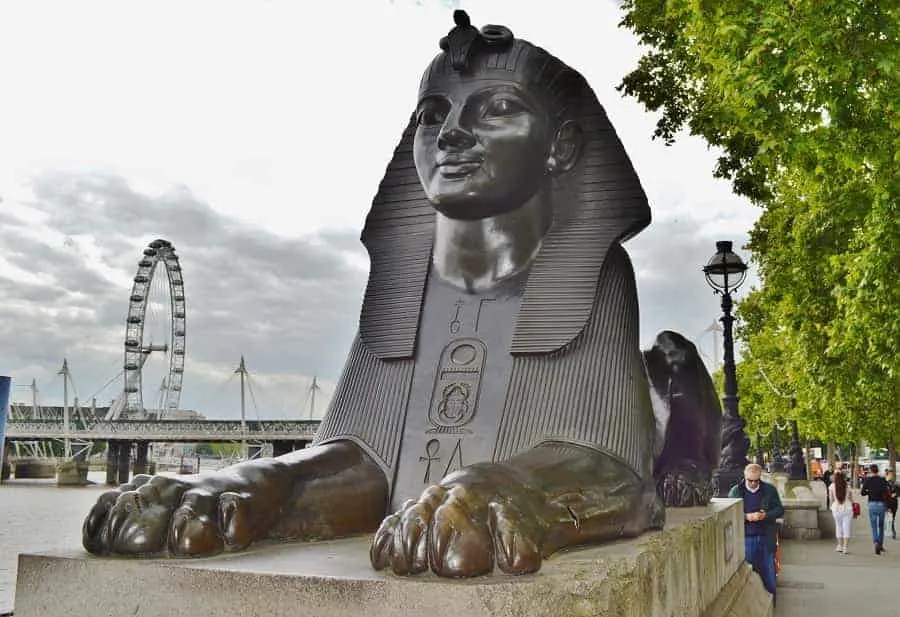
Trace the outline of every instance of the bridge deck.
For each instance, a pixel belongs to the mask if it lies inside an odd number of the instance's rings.
[[[12,420],[7,424],[6,441],[46,440],[51,439],[120,440],[160,442],[208,442],[249,440],[272,441],[311,440],[321,423],[317,420],[290,421],[278,420],[246,421],[246,433],[242,433],[240,421],[205,420],[199,421],[161,420],[141,421],[137,420],[97,421],[84,424],[70,422],[68,435],[65,434],[63,422],[58,420]]]

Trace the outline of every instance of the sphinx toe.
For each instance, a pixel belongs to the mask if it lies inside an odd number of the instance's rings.
[[[430,541],[431,547],[429,558],[430,567],[437,575],[452,578],[474,577],[490,573],[494,566],[493,548],[486,512],[482,520],[476,520],[462,509],[446,503],[435,512]]]
[[[395,551],[394,570],[396,574],[418,574],[428,570],[427,532],[432,519],[433,511],[430,504],[419,502],[406,509],[400,518],[398,532],[395,537],[399,542],[400,554]]]
[[[246,548],[253,540],[252,520],[250,511],[251,505],[247,495],[231,491],[222,493],[219,497],[217,508],[217,515],[218,525],[226,545],[229,549],[238,550]]]
[[[386,517],[375,534],[370,549],[370,561],[373,567],[377,572],[390,566],[393,558],[394,535],[399,519],[399,514],[395,513]]]
[[[103,554],[109,551],[109,547],[105,541],[108,536],[105,532],[109,514],[120,493],[116,491],[107,491],[100,496],[85,518],[82,527],[82,543],[85,549],[94,554]]]
[[[507,505],[491,503],[489,520],[494,550],[494,555],[497,567],[505,573],[514,575],[530,573],[538,571],[542,563],[542,556],[535,535],[518,510],[512,509]]]
[[[216,510],[218,505],[218,499],[209,494],[193,493],[189,490],[185,495],[183,503],[173,512],[168,534],[168,548],[171,553],[178,556],[194,556],[209,555],[221,552],[225,546],[225,540],[224,536],[218,527],[218,518]]]

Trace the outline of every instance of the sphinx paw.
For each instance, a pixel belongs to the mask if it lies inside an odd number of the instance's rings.
[[[711,471],[702,469],[693,463],[686,463],[661,475],[657,481],[657,492],[667,507],[689,507],[706,505],[710,500],[714,491]]]
[[[496,498],[496,491],[483,487],[458,484],[452,487],[432,486],[425,490],[418,501],[409,500],[399,511],[385,518],[373,540],[370,556],[373,567],[379,570],[389,567],[398,575],[414,575],[430,570],[442,577],[459,578],[480,576],[491,573],[495,566],[508,574],[521,574],[537,571],[541,566],[540,537],[544,528],[510,500]]]
[[[102,494],[85,518],[82,529],[82,544],[90,553],[101,554],[147,555],[162,552],[165,548],[171,512],[187,488],[185,483],[177,479],[163,476],[136,476],[132,482]]]
[[[247,494],[203,488],[202,483],[165,476],[136,476],[132,482],[102,494],[85,518],[82,530],[82,542],[87,551],[96,554],[143,555],[158,555],[167,553],[178,556],[198,556],[218,553],[226,548],[237,549],[246,547],[252,540],[249,512],[250,506]]]

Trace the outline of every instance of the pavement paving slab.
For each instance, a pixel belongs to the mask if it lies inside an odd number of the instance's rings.
[[[813,616],[818,617],[852,617],[856,615],[867,617],[900,617],[900,540],[891,539],[889,518],[885,545],[886,553],[875,555],[867,514],[865,500],[862,500],[862,515],[853,522],[848,555],[835,552],[835,541],[831,539],[814,541],[784,541],[782,547],[782,569],[778,582],[777,604],[774,613],[775,617]]]

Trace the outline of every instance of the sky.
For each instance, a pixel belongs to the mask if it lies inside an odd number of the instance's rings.
[[[358,237],[379,181],[415,105],[420,75],[452,25],[452,9],[465,8],[475,25],[504,24],[517,36],[542,46],[584,74],[601,100],[636,169],[651,204],[653,224],[625,245],[636,268],[644,348],[664,329],[676,330],[695,342],[710,365],[722,356],[707,328],[719,317],[719,303],[699,270],[714,252],[716,240],[733,240],[740,253],[759,210],[731,193],[729,182],[712,178],[716,155],[701,140],[684,135],[671,148],[652,138],[656,116],[614,90],[643,53],[632,33],[617,26],[623,14],[613,0],[557,0],[551,4],[501,0],[348,0],[313,4],[284,0],[158,0],[151,2],[37,0],[0,5],[0,204],[0,373],[13,376],[13,400],[30,401],[32,379],[37,383],[39,404],[63,404],[63,380],[58,374],[65,357],[72,379],[68,396],[105,405],[121,394],[125,327],[132,282],[143,248],[156,237],[170,240],[181,260],[187,309],[185,370],[181,407],[222,419],[240,417],[240,383],[234,372],[243,354],[249,374],[245,411],[249,419],[300,419],[322,416],[356,330],[369,261]],[[168,328],[165,287],[156,276],[144,343],[161,341]],[[144,366],[144,403],[151,408],[169,360],[155,351]],[[321,388],[310,403],[313,376]]]

